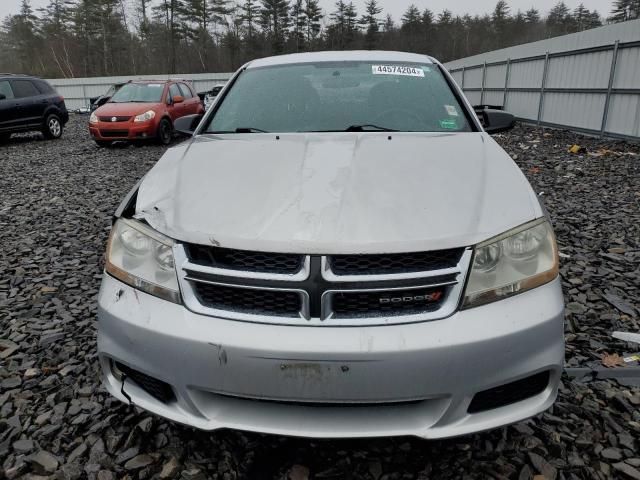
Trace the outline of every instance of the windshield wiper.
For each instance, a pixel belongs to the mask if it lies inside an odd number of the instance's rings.
[[[339,130],[320,130],[308,132],[309,131],[301,131],[301,133],[328,133],[351,132],[365,132],[369,131],[392,132],[397,132],[398,130],[393,129],[379,126],[371,124],[363,124],[361,125],[351,125],[345,129]]]
[[[232,134],[237,133],[235,134],[254,133],[270,133],[270,132],[256,128],[248,127],[239,127],[234,130],[218,131],[208,131],[205,133],[212,134]]]
[[[235,133],[268,133],[270,132],[261,129],[250,127],[240,127],[235,129]]]
[[[352,125],[348,127],[343,131],[348,132],[355,132],[376,131],[395,132],[399,130],[379,126],[371,124],[363,124],[361,125]]]

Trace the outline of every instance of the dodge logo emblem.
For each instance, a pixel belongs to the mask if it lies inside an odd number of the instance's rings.
[[[117,121],[117,117],[112,117],[111,120],[112,122],[116,122]]]
[[[433,303],[439,301],[443,295],[443,291],[436,291],[430,294],[418,295],[403,295],[395,297],[385,296],[380,298],[379,303],[383,305],[390,304],[402,304],[425,303]]]

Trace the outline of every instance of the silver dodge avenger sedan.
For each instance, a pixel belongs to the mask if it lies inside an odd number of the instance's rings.
[[[416,436],[429,439],[467,434],[523,420],[547,409],[554,401],[563,364],[563,301],[558,274],[558,254],[553,231],[540,203],[519,168],[488,134],[512,127],[513,116],[486,108],[477,115],[444,67],[428,56],[386,52],[321,52],[252,61],[237,72],[204,116],[183,117],[173,126],[192,138],[166,152],[117,209],[106,253],[106,266],[99,299],[99,356],[107,389],[117,398],[177,422],[207,430],[228,428],[295,436],[325,437]]]

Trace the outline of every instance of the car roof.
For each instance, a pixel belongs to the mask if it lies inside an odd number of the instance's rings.
[[[13,79],[17,78],[28,79],[36,79],[40,80],[40,78],[24,74],[4,73],[0,73],[0,78],[7,79]]]
[[[439,63],[433,58],[426,55],[402,52],[386,51],[323,51],[319,52],[303,53],[269,57],[253,61],[248,64],[246,68],[257,68],[269,66],[277,66],[301,63],[355,61],[390,62],[425,63]]]

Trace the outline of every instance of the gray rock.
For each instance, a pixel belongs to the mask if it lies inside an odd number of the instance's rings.
[[[116,478],[115,474],[113,472],[106,470],[100,470],[97,476],[97,480],[115,480]]]
[[[32,465],[34,472],[38,474],[45,475],[54,473],[57,469],[59,464],[58,460],[55,456],[48,452],[43,450],[41,450],[27,458]]]
[[[141,454],[127,461],[124,466],[126,470],[136,470],[147,466],[151,464],[155,461],[150,455],[145,454]]]
[[[544,475],[547,480],[555,480],[557,476],[557,470],[542,457],[539,455],[529,451],[528,455],[531,463],[538,473]]]
[[[635,480],[640,480],[640,470],[637,469],[628,464],[623,462],[621,462],[612,464],[613,469],[624,474],[629,478]]]
[[[171,457],[164,465],[159,475],[159,478],[164,480],[171,479],[175,478],[175,477],[178,472],[180,468],[180,463],[175,457]]]
[[[22,453],[22,454],[31,452],[34,448],[34,444],[33,440],[29,439],[23,439],[17,441],[13,443],[13,448],[16,453]]]
[[[124,463],[138,455],[139,449],[136,447],[132,447],[117,455],[115,461],[116,464],[120,464]]]
[[[615,461],[619,460],[623,458],[622,452],[619,449],[615,448],[606,448],[600,452],[600,455],[604,458],[608,460],[612,460]]]

